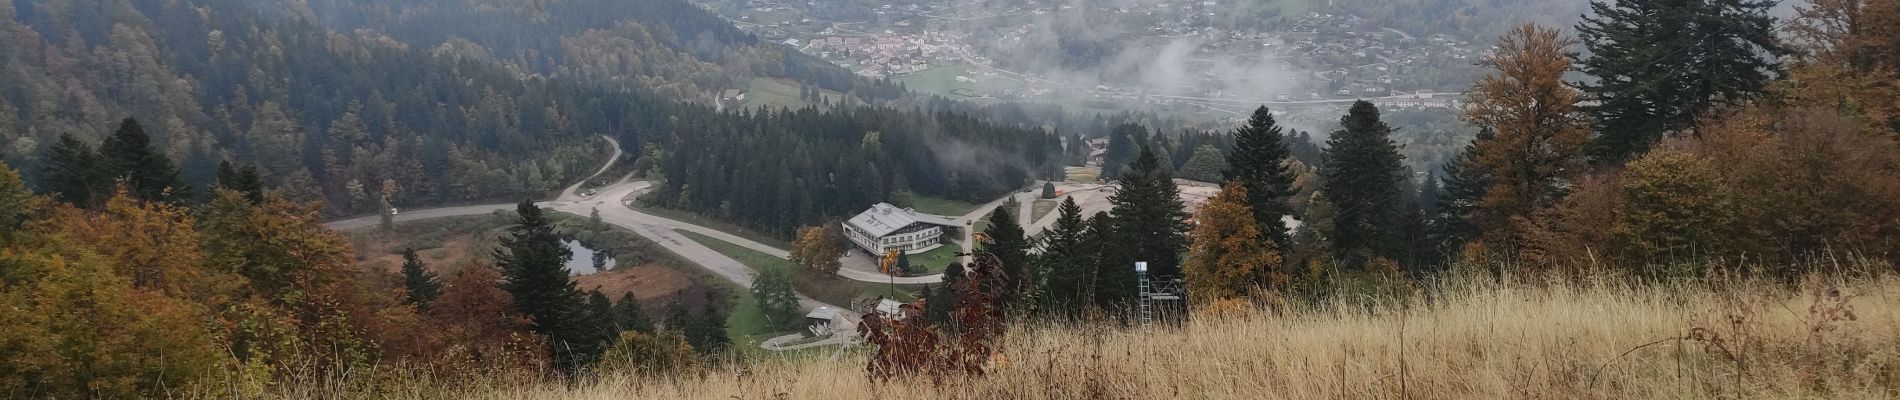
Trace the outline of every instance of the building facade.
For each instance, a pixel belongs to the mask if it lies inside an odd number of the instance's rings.
[[[953,220],[939,216],[921,213],[907,208],[901,208],[885,203],[880,203],[846,221],[843,225],[845,236],[860,249],[872,255],[881,255],[894,249],[909,254],[917,254],[942,246],[948,236],[957,234],[959,227]]]

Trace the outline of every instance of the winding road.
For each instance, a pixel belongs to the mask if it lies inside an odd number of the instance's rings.
[[[637,211],[628,206],[640,195],[653,187],[650,181],[632,181],[628,175],[590,195],[579,193],[580,182],[566,187],[556,199],[534,203],[543,208],[585,217],[598,210],[603,222],[627,229],[674,252],[683,258],[741,287],[751,287],[757,271],[684,235],[682,231],[704,235],[777,257],[789,258],[789,251],[718,230]],[[953,220],[965,226],[963,239],[957,245],[968,251],[974,222],[986,216],[1012,196],[1020,202],[1019,221],[1031,235],[1051,225],[1058,216],[1054,211],[1036,221],[1030,221],[1032,207],[1039,191],[1014,193],[981,206]],[[877,283],[928,284],[941,282],[942,274],[911,277],[892,277],[877,271],[874,258],[853,250],[840,260],[844,265],[838,275],[854,280]],[[517,208],[517,203],[442,207],[404,211],[394,217],[396,223],[438,218],[486,214]],[[380,216],[372,215],[328,222],[324,224],[330,230],[344,231],[372,228],[379,224]],[[771,346],[793,338],[781,337],[764,343],[768,349],[779,350],[850,342],[849,336],[781,348]],[[582,182],[606,172],[623,155],[619,143],[610,137],[601,136],[615,152],[608,162]],[[1065,197],[1092,191],[1098,193],[1111,192],[1098,185],[1063,184]],[[817,301],[800,294],[800,304],[806,310],[829,307],[845,310],[849,308]],[[856,320],[850,320],[833,330],[854,336]],[[1092,215],[1091,207],[1085,206],[1085,215]],[[1085,200],[1084,204],[1103,203]]]

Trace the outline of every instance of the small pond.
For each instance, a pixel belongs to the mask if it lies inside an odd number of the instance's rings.
[[[610,270],[616,265],[614,259],[606,254],[587,247],[579,241],[569,239],[562,242],[572,252],[573,256],[565,265],[571,275],[585,275],[594,273],[604,270]]]

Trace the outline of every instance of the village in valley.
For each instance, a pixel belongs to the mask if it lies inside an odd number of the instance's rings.
[[[1243,24],[1212,20],[1247,4],[1184,0],[1152,1],[1126,6],[1088,7],[1045,1],[1023,1],[1006,5],[987,2],[923,1],[908,3],[860,4],[848,1],[702,0],[695,2],[760,38],[829,60],[864,77],[897,81],[916,91],[969,102],[1019,101],[1059,104],[1081,111],[1148,111],[1206,121],[1236,121],[1254,106],[1267,104],[1292,122],[1324,122],[1351,100],[1366,99],[1388,109],[1451,109],[1479,71],[1476,62],[1485,51],[1466,40],[1442,34],[1414,34],[1373,25],[1354,15],[1295,0],[1281,1],[1271,23]],[[1144,62],[1116,72],[1090,65],[1046,65],[1051,51],[1088,53],[1087,46],[1068,43],[1075,19],[1109,26],[1090,26],[1102,43],[1128,49],[1126,54],[1093,54],[1101,64]],[[1038,43],[1057,42],[1056,36],[1065,40],[1054,50]]]

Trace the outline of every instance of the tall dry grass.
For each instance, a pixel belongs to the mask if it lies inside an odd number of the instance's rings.
[[[1797,285],[1754,281],[1711,281],[1634,285],[1609,280],[1564,284],[1490,283],[1480,279],[1453,279],[1403,303],[1343,298],[1318,307],[1198,319],[1184,326],[1149,331],[1104,328],[1100,325],[1027,327],[1014,330],[992,375],[937,384],[925,379],[874,382],[866,378],[862,352],[830,358],[769,359],[676,379],[613,376],[580,385],[551,385],[462,394],[481,397],[531,399],[712,398],[724,399],[941,398],[1013,399],[1260,398],[1900,398],[1900,279],[1878,277],[1849,280],[1810,279]]]
[[[1463,276],[1416,289],[1419,295],[1392,297],[1342,296],[1324,304],[1285,310],[1199,317],[1182,326],[1143,331],[1100,323],[1015,327],[991,375],[935,384],[927,378],[874,382],[866,377],[864,349],[759,358],[674,377],[611,374],[577,383],[536,380],[438,380],[423,372],[404,379],[402,371],[383,371],[377,385],[286,385],[260,395],[290,398],[696,399],[1059,399],[1558,398],[1622,399],[1643,398],[1900,398],[1900,278],[1884,276],[1847,279],[1810,278],[1799,283],[1711,279],[1666,283],[1631,284],[1623,278],[1569,283],[1502,282]]]

